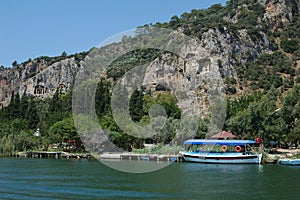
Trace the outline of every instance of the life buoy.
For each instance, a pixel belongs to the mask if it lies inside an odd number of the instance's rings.
[[[236,152],[239,152],[243,149],[239,146],[236,146],[235,148]]]
[[[221,149],[224,153],[225,152],[228,150],[228,146],[224,145],[222,145]]]

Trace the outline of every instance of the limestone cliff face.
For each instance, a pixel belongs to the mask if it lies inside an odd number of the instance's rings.
[[[80,65],[76,64],[74,58],[69,58],[54,63],[48,66],[43,60],[34,60],[28,63],[24,66],[19,66],[16,68],[0,71],[0,104],[5,106],[9,103],[11,96],[12,92],[17,92],[21,95],[25,93],[29,95],[37,97],[42,98],[52,97],[58,87],[63,91],[67,91],[69,89],[72,82],[75,77]]]
[[[223,78],[230,76],[236,78],[236,73],[235,66],[240,63],[244,63],[250,60],[253,60],[263,53],[271,53],[270,44],[265,34],[261,32],[262,38],[256,41],[251,38],[246,29],[239,30],[238,35],[232,33],[224,27],[223,31],[216,29],[211,29],[202,35],[202,39],[197,43],[188,45],[188,49],[182,49],[182,55],[186,56],[182,58],[166,54],[162,58],[158,58],[148,66],[144,82],[153,92],[163,90],[169,90],[173,91],[179,100],[179,106],[182,110],[195,113],[200,116],[205,116],[208,112],[208,106],[211,102],[212,93],[216,92],[215,95],[221,95],[225,93],[224,88]],[[186,98],[181,99],[175,93],[182,91],[186,92]],[[205,52],[205,55],[199,55],[199,52]]]
[[[203,34],[201,42],[202,46],[210,52],[210,58],[215,61],[219,60],[219,67],[221,72],[223,76],[235,75],[235,68],[236,64],[245,62],[253,60],[263,53],[271,53],[270,44],[265,33],[260,32],[261,38],[259,39],[253,39],[245,28],[238,31],[238,34],[235,34],[229,31],[224,26],[224,32],[217,29],[211,29],[207,32]]]
[[[206,93],[207,89],[204,79],[209,79],[216,76],[227,77],[236,77],[236,65],[255,59],[263,53],[272,53],[270,40],[268,40],[267,33],[259,32],[260,37],[255,37],[246,29],[241,29],[234,32],[225,25],[224,27],[212,28],[202,34],[201,39],[197,44],[182,49],[182,54],[186,56],[180,60],[170,55],[166,55],[153,61],[148,67],[145,82],[150,83],[149,88],[155,91],[162,90],[162,79],[166,82],[165,84],[178,88],[185,87],[192,88],[198,84],[198,88],[194,90],[188,90],[189,97],[197,97],[197,93]],[[42,60],[34,60],[28,63],[24,66],[0,71],[0,105],[8,105],[12,91],[19,92],[20,96],[24,93],[41,98],[51,97],[59,87],[63,90],[68,90],[76,76],[77,71],[83,66],[74,60],[74,58],[67,58],[49,65]],[[299,0],[257,0],[264,6],[265,10],[262,18],[257,19],[257,25],[266,24],[272,31],[285,29],[291,22],[292,18],[300,9],[300,5]],[[202,97],[192,102],[182,102],[181,108],[191,107],[194,108],[207,101],[208,95],[202,95]],[[224,20],[229,23],[237,23],[237,17],[242,8],[247,7],[247,5],[242,5],[236,10],[237,15],[225,17]],[[200,58],[196,61],[189,58],[199,54],[204,48],[207,53],[206,58]],[[218,90],[223,90],[220,86]]]

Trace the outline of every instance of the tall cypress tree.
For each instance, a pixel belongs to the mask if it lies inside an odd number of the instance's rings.
[[[100,80],[97,85],[95,96],[95,107],[97,116],[99,117],[103,116],[104,107],[103,102],[103,92],[104,94],[103,87],[103,82],[104,81]]]
[[[60,93],[60,89],[58,88],[57,88],[55,93],[50,101],[50,107],[49,109],[51,113],[55,113],[61,111]]]
[[[25,118],[28,107],[28,101],[29,99],[25,91],[24,92],[21,98],[20,103],[20,116],[21,118]]]
[[[18,91],[17,94],[16,94],[14,99],[14,103],[13,107],[14,105],[14,110],[13,117],[16,118],[20,118],[21,116],[21,109],[20,111],[21,106],[20,101],[20,96]]]
[[[133,121],[138,122],[139,122],[144,115],[145,114],[143,110],[143,102],[144,94],[142,89],[136,89],[132,94],[129,103],[129,112],[131,116]]]
[[[111,98],[110,89],[110,83],[104,79],[101,79],[98,84],[97,87],[95,95],[95,105],[96,113],[100,118],[109,112],[110,108],[110,102]]]
[[[8,119],[12,119],[14,117],[15,109],[14,105],[15,101],[14,100],[15,96],[14,95],[14,91],[12,91],[11,96],[10,102],[7,107],[6,112],[6,116]]]
[[[27,110],[26,117],[25,117],[28,123],[28,128],[32,129],[36,129],[37,127],[38,121],[39,123],[38,111],[37,107],[36,102],[35,102],[33,97],[31,97],[29,101],[28,108]]]

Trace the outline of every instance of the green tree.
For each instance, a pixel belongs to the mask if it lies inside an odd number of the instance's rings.
[[[178,26],[180,21],[179,17],[175,15],[175,16],[172,17],[170,23],[171,26],[175,28],[176,27]]]
[[[29,129],[34,129],[34,131],[37,127],[38,122],[39,124],[38,108],[34,98],[32,97],[30,97],[28,105],[27,113],[26,113],[25,117],[27,121],[27,124]]]
[[[137,89],[139,90],[135,90],[131,96],[129,103],[129,111],[133,121],[135,122],[139,122],[145,114],[143,111],[143,101],[144,95],[142,89]]]
[[[300,120],[297,120],[295,123],[294,127],[291,131],[291,132],[288,137],[288,140],[295,144],[299,144],[300,140]]]
[[[156,103],[163,106],[166,112],[167,116],[175,119],[180,119],[181,117],[181,109],[178,107],[177,102],[178,102],[175,96],[170,92],[166,92],[162,93],[159,93],[156,98],[155,100],[155,104]]]
[[[281,41],[281,45],[285,52],[289,53],[293,53],[299,49],[298,41],[295,39],[289,39]]]
[[[78,133],[77,135],[77,132],[74,126],[74,123],[73,118],[67,118],[60,121],[59,121],[55,123],[49,128],[47,142],[48,144],[57,143],[67,142],[69,140],[74,140],[78,143],[80,143],[80,138]]]
[[[5,112],[7,119],[12,119],[20,117],[20,97],[18,93],[15,95],[14,91],[12,91],[10,102],[6,109],[4,110],[7,112]]]
[[[110,112],[110,107],[111,95],[110,91],[111,87],[110,82],[102,78],[97,85],[97,87],[95,95],[95,108],[97,116],[100,118]]]
[[[29,100],[29,98],[26,93],[25,90],[21,98],[20,103],[20,116],[21,118],[25,118],[27,112]]]
[[[13,67],[17,67],[18,64],[17,61],[13,61],[12,65]]]
[[[16,118],[20,118],[22,113],[21,112],[21,105],[19,92],[17,92],[17,94],[15,96],[13,106],[14,106],[14,110],[13,117]]]
[[[61,112],[62,108],[62,103],[60,98],[61,92],[59,88],[57,88],[49,104],[50,108],[49,108],[51,113]]]
[[[67,57],[67,54],[64,50],[61,55],[61,57],[65,57],[63,58]]]
[[[299,112],[300,106],[300,86],[295,86],[295,87],[288,91],[286,96],[283,98],[282,102],[282,106],[280,112],[282,118],[283,118],[287,125],[288,130],[289,130],[293,129],[294,125],[296,119],[300,117],[300,110]]]

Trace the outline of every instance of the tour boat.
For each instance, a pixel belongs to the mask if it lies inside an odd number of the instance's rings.
[[[201,139],[191,139],[184,142],[185,147],[186,151],[182,152],[183,158],[188,162],[211,163],[234,164],[260,164],[262,159],[262,154],[253,152],[254,146],[257,143],[253,140],[223,140]]]

